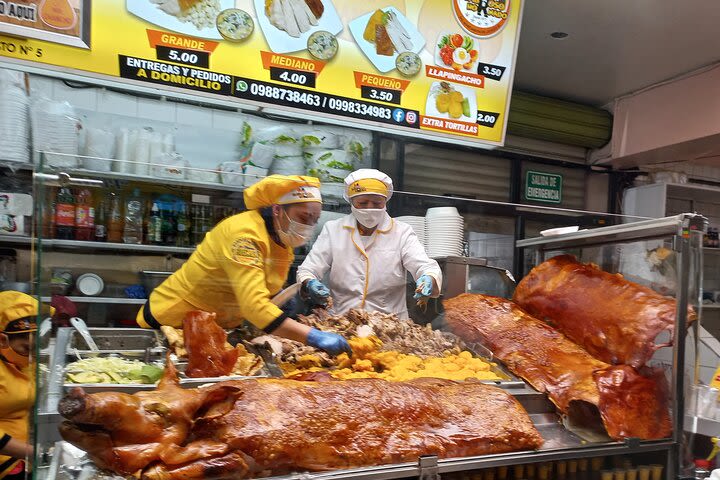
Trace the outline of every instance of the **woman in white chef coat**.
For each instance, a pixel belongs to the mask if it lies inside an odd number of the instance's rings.
[[[393,194],[392,180],[385,174],[375,169],[360,169],[350,174],[345,180],[345,198],[351,204],[352,213],[340,219],[328,222],[324,226],[311,251],[297,271],[297,279],[302,285],[301,293],[313,304],[326,305],[331,295],[333,300],[331,313],[343,314],[352,309],[360,309],[396,314],[401,318],[409,318],[406,297],[406,282],[408,271],[416,282],[416,299],[425,299],[438,296],[442,282],[442,272],[437,262],[429,258],[411,227],[390,217],[386,211],[386,203]],[[329,270],[329,290],[322,282]]]

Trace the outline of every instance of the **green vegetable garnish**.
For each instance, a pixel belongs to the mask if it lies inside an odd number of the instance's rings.
[[[466,98],[464,98],[461,105],[462,105],[462,109],[463,113],[466,117],[470,117],[470,111],[469,100]]]

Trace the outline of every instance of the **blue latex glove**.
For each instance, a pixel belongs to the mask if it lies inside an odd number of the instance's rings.
[[[414,299],[428,298],[432,295],[433,287],[433,279],[428,275],[423,275],[416,281],[416,292],[414,295]]]
[[[321,282],[315,279],[310,279],[307,283],[305,287],[308,298],[311,304],[322,306],[326,306],[330,297],[330,290]]]
[[[334,356],[344,352],[352,356],[352,350],[348,342],[343,336],[334,333],[324,332],[314,328],[312,328],[308,334],[307,339],[307,344],[311,346],[322,350]]]

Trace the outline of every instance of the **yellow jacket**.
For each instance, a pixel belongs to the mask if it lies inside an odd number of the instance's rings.
[[[294,256],[292,250],[275,242],[268,231],[266,221],[257,209],[229,217],[212,229],[183,266],[153,291],[144,309],[150,308],[151,316],[161,325],[170,325],[180,329],[187,311],[200,310],[217,313],[217,323],[224,328],[233,328],[239,326],[245,318],[257,327],[270,332],[286,319],[282,310],[270,302],[271,298],[280,291],[286,280]],[[137,315],[137,323],[144,328],[159,327],[146,321],[146,313],[143,309]]]
[[[0,358],[0,446],[4,447],[11,438],[25,442],[28,441],[29,424],[35,399],[35,383],[32,371],[33,365],[20,369]],[[13,469],[20,459],[15,459],[0,454],[0,479]]]

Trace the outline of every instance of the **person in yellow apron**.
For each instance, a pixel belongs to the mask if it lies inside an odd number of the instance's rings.
[[[211,230],[182,267],[151,292],[148,300],[137,315],[136,323],[145,328],[159,328],[162,324],[180,328],[187,313],[196,309],[216,313],[218,324],[225,329],[239,327],[244,319],[266,332],[311,345],[334,355],[351,351],[348,342],[340,335],[320,331],[295,321],[270,299],[282,290],[294,258],[293,249],[305,244],[311,236],[322,209],[319,180],[314,177],[271,175],[245,190],[244,198],[247,211],[225,219]]]
[[[375,169],[360,169],[350,174],[345,180],[345,199],[351,204],[352,214],[325,224],[311,251],[297,271],[297,281],[302,283],[301,293],[313,304],[324,305],[332,293],[333,305],[330,312],[342,315],[352,308],[395,314],[404,319],[408,318],[406,281],[408,271],[416,282],[416,300],[439,296],[442,279],[442,272],[437,262],[429,258],[411,227],[390,217],[386,211],[386,204],[393,192],[393,184],[389,176]],[[328,275],[328,289],[321,281]]]
[[[13,291],[0,292],[0,480],[19,480],[25,478],[25,462],[32,459],[35,450],[29,442],[29,424],[35,399],[35,385],[34,366],[30,364],[30,357],[34,344],[34,335],[37,330],[35,320],[38,314],[38,303],[36,299],[24,293]]]

